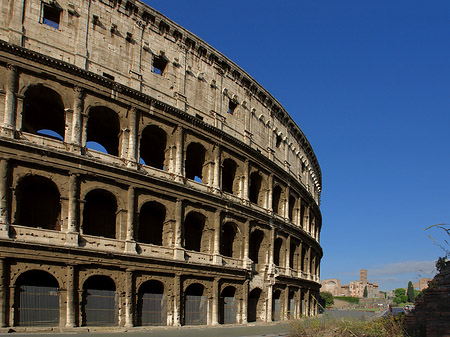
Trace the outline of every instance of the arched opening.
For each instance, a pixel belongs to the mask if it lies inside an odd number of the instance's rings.
[[[205,325],[207,321],[207,296],[204,296],[204,286],[197,283],[189,285],[185,292],[184,318],[185,325]]]
[[[89,117],[87,131],[87,148],[103,152],[104,148],[107,153],[118,157],[119,149],[119,143],[120,125],[117,113],[106,107],[95,107],[89,110]]]
[[[199,213],[195,212],[190,212],[186,217],[184,223],[184,246],[187,250],[191,250],[200,252],[201,251],[208,250],[207,247],[202,247],[202,243],[203,231],[205,224],[205,216]]]
[[[298,266],[298,248],[299,246],[297,242],[291,242],[289,254],[289,267],[296,270]]]
[[[143,131],[140,142],[140,163],[159,169],[163,170],[165,167],[165,156],[167,137],[166,132],[156,125],[147,126]]]
[[[138,314],[138,325],[142,326],[161,325],[167,325],[167,304],[166,297],[164,294],[164,286],[160,281],[151,280],[144,283],[139,287],[137,304]]]
[[[261,319],[259,314],[258,316],[260,304],[260,297],[262,290],[258,288],[254,288],[250,293],[248,299],[248,309],[247,318],[248,322],[254,322]]]
[[[258,172],[254,172],[250,174],[249,189],[249,198],[250,202],[257,204],[258,204],[260,191],[261,187],[262,178]]]
[[[232,194],[236,194],[234,190],[234,183],[237,167],[237,165],[235,161],[231,159],[226,159],[223,161],[222,170],[222,191],[227,192]]]
[[[236,240],[237,228],[234,223],[226,222],[222,227],[221,245],[220,250],[222,255],[230,257],[239,258],[239,247],[237,247]]]
[[[294,291],[290,291],[289,294],[288,302],[287,315],[288,319],[294,318],[296,317],[295,308],[295,293]]]
[[[291,195],[289,198],[289,202],[288,217],[291,222],[293,222],[294,218],[294,211],[296,202],[296,198],[295,197]]]
[[[205,160],[205,153],[206,153],[205,149],[201,144],[197,143],[190,143],[187,148],[186,152],[185,167],[186,178],[194,180],[198,182],[203,182],[203,168]]]
[[[89,326],[113,326],[117,324],[118,310],[118,304],[116,292],[116,287],[114,282],[111,278],[106,276],[97,275],[89,277],[84,283],[83,288],[83,297],[82,306],[83,316],[82,325]]]
[[[305,273],[307,272],[306,268],[308,265],[308,261],[307,250],[304,246],[304,248],[302,248],[302,252],[301,267],[301,271]]]
[[[302,229],[306,230],[305,227],[305,209],[304,202],[305,201],[301,200],[300,213],[300,225]]]
[[[59,326],[59,286],[58,282],[52,275],[47,272],[36,270],[32,270],[24,273],[19,276],[16,282],[16,294],[15,292],[17,306],[15,307],[14,324],[17,326]]]
[[[280,298],[281,296],[281,292],[280,290],[276,290],[273,292],[272,305],[272,319],[273,321],[277,321],[281,320],[281,302]]]
[[[161,246],[163,243],[163,231],[164,223],[166,216],[166,208],[161,204],[157,202],[152,201],[144,204],[141,208],[139,216],[139,224],[137,236],[137,239],[139,242],[157,245]]]
[[[235,298],[235,294],[236,290],[234,286],[229,286],[223,289],[219,300],[219,324],[235,324],[236,322],[237,306],[237,302]]]
[[[280,204],[280,200],[282,191],[281,187],[278,185],[277,185],[273,188],[272,197],[272,210],[276,213],[282,215]]]
[[[282,238],[278,238],[275,240],[274,247],[274,264],[278,266],[283,266],[284,268],[284,255],[282,250],[283,248],[283,240]]]
[[[260,230],[255,230],[251,233],[250,237],[249,256],[249,257],[253,262],[255,264],[259,264],[257,263],[262,262],[264,261],[260,261],[260,250],[262,242],[264,238],[264,233]]]
[[[85,198],[85,202],[83,214],[83,234],[106,237],[109,238],[115,238],[116,230],[116,221],[117,203],[113,194],[105,190],[97,189],[98,190],[93,190],[88,193]]]
[[[22,131],[37,134],[60,140],[64,140],[65,130],[65,118],[64,105],[59,94],[53,90],[41,85],[35,85],[26,90],[24,97],[22,117]]]
[[[17,224],[25,226],[55,230],[61,230],[61,223],[60,216],[61,212],[60,195],[57,186],[49,179],[38,176],[27,176],[22,179],[18,185],[17,190],[17,209],[18,215],[17,220]]]

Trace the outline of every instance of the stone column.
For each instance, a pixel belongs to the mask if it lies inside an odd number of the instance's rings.
[[[272,211],[272,212],[276,213],[277,210],[274,210],[273,207],[273,174],[270,174],[269,176],[268,189],[268,202],[267,209]]]
[[[76,318],[75,317],[76,310],[75,309],[75,283],[76,283],[74,266],[69,264],[66,268],[67,272],[67,280],[66,278],[67,286],[67,291],[66,314],[66,328],[71,328],[75,327]]]
[[[15,122],[16,118],[17,102],[17,98],[18,76],[18,72],[17,67],[11,64],[7,64],[7,81],[5,102],[5,106],[3,124],[3,135],[12,138],[14,137],[14,132],[16,128]]]
[[[127,217],[126,238],[125,249],[127,253],[136,253],[136,246],[134,238],[134,233],[135,211],[135,189],[133,186],[129,186],[128,191],[127,202],[128,206],[127,211]]]
[[[88,123],[89,115],[85,113],[82,113],[81,116],[81,124],[82,122],[81,129],[81,144],[80,144],[82,148],[85,148],[87,143],[87,137]]]
[[[175,207],[175,218],[174,241],[174,257],[175,259],[184,260],[184,252],[182,246],[182,239],[183,231],[182,227],[183,219],[183,201],[179,199],[177,199]]]
[[[285,192],[285,197],[284,218],[289,222],[293,222],[289,215],[289,204],[290,190],[290,186],[287,186]]]
[[[292,315],[292,314],[293,313],[288,313],[288,307],[291,311],[292,312],[293,310],[293,308],[289,308],[289,286],[286,286],[284,293],[284,304],[283,302],[284,307],[282,312],[284,312],[284,317],[279,318],[282,320],[288,320],[289,318],[289,314]]]
[[[242,177],[243,182],[242,186],[243,185],[241,198],[247,201],[249,200],[249,162],[247,158],[244,163],[244,173]]]
[[[213,252],[214,256],[213,257],[213,262],[216,264],[222,264],[222,259],[220,255],[220,246],[221,226],[221,210],[217,209],[214,216],[214,233]]]
[[[136,163],[138,162],[137,155],[137,124],[138,124],[137,120],[139,115],[137,110],[135,107],[131,107],[128,114],[129,124],[129,129],[128,150],[127,157],[128,161],[127,166],[130,167],[136,167]]]
[[[76,86],[74,89],[74,106],[72,118],[72,141],[73,151],[78,151],[81,145],[82,137],[82,124],[81,117],[83,112],[84,106],[84,90],[80,87]]]
[[[69,199],[68,222],[68,226],[67,231],[70,233],[77,232],[77,225],[78,221],[77,217],[78,195],[78,175],[70,172],[69,181]]]
[[[303,246],[303,242],[301,240],[298,247],[299,251],[298,268],[299,272],[301,277],[303,277],[303,274],[304,270],[302,269],[302,265],[304,266]]]
[[[125,327],[133,327],[134,318],[133,291],[134,286],[133,285],[133,271],[128,269],[127,268],[125,276],[126,280],[126,289],[125,310]]]
[[[291,269],[290,260],[290,253],[291,237],[289,234],[286,240],[286,256],[285,261],[286,261],[285,265],[288,275],[290,275],[290,267]]]
[[[266,286],[267,292],[267,296],[266,315],[266,321],[268,322],[272,322],[272,318],[273,302],[273,286],[274,285],[270,284]]]
[[[177,273],[174,278],[174,288],[173,293],[174,307],[173,305],[174,310],[173,315],[173,325],[176,326],[180,326],[181,324],[181,276]]]
[[[213,185],[214,189],[217,193],[221,189],[220,182],[220,178],[221,158],[221,150],[220,145],[216,144],[215,146],[214,157],[214,170]]]
[[[180,126],[177,127],[175,138],[176,136],[176,157],[175,170],[176,180],[182,183],[184,174],[182,173],[184,172],[183,165],[183,157],[184,135],[183,128]]]
[[[9,163],[8,159],[4,158],[0,158],[0,238],[9,238],[9,224],[10,220],[9,215],[10,206],[9,203],[10,199],[9,182]]]
[[[307,254],[308,262],[306,268],[308,270],[308,274],[311,274],[311,247],[308,247]]]
[[[274,259],[275,238],[275,230],[272,223],[271,222],[270,234],[270,238],[269,261],[269,273],[272,273],[273,269]]]
[[[243,260],[244,268],[251,268],[251,265],[252,263],[249,257],[249,250],[250,230],[250,221],[249,219],[245,222],[244,227],[244,253]]]
[[[213,286],[212,303],[212,315],[211,324],[213,325],[217,325],[219,324],[218,320],[219,306],[219,295],[220,297],[219,290],[219,278],[215,278],[213,282]]]
[[[5,289],[5,262],[3,258],[0,258],[0,327],[2,328],[7,326],[6,319],[6,294],[7,296]]]
[[[243,298],[241,310],[241,323],[244,324],[248,323],[247,318],[248,303],[249,289],[249,281],[247,278],[244,282],[243,287]]]

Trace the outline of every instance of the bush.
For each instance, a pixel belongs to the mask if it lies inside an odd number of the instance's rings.
[[[345,296],[336,296],[335,299],[337,299],[348,302],[349,303],[355,304],[359,304],[359,298],[355,297]]]

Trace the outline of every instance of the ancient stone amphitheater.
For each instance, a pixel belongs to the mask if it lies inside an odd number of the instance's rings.
[[[121,0],[0,0],[0,194],[0,326],[53,326],[57,327],[225,324],[280,320],[315,314],[319,284],[321,214],[319,208],[321,188],[321,171],[311,145],[297,125],[277,100],[241,68],[198,37],[141,2]]]

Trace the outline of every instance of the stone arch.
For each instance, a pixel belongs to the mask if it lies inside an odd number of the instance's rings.
[[[272,208],[273,212],[278,213],[276,214],[282,215],[282,211],[283,207],[281,198],[282,194],[282,189],[280,185],[276,184],[273,188],[272,193]]]
[[[249,185],[249,199],[251,203],[257,204],[260,206],[262,206],[261,198],[261,194],[262,178],[259,172],[255,171],[250,174]]]
[[[184,236],[183,244],[185,249],[190,250],[201,252],[209,252],[209,247],[208,242],[205,242],[204,237],[204,231],[206,223],[206,219],[205,215],[195,211],[190,211],[186,216],[184,222],[184,228],[183,232]]]
[[[167,325],[167,303],[164,284],[160,281],[156,280],[147,280],[140,285],[138,289],[137,304],[137,323],[139,326],[162,325]]]
[[[263,231],[259,229],[254,229],[250,235],[249,256],[249,257],[253,262],[255,265],[264,264],[266,259],[262,258],[266,255],[262,246],[265,238],[264,232]]]
[[[262,290],[259,288],[254,288],[249,294],[248,298],[247,315],[247,321],[249,322],[253,322],[261,320],[260,315],[257,315],[262,312],[263,301],[261,298]]]
[[[289,221],[293,222],[297,222],[293,220],[295,220],[297,216],[297,198],[293,195],[292,194],[289,196],[289,200],[288,217]]]
[[[280,321],[281,319],[282,306],[281,303],[281,290],[279,289],[275,289],[273,290],[272,303],[272,321]]]
[[[233,159],[229,158],[227,158],[223,160],[222,165],[222,191],[230,193],[236,195],[237,193],[235,183],[237,167],[238,167],[236,163]]]
[[[46,271],[33,269],[24,272],[17,277],[15,285],[14,325],[21,326],[59,326],[59,316],[60,298],[59,293],[60,285],[57,279],[52,275]]]
[[[16,224],[32,227],[41,227],[45,229],[57,230],[61,230],[61,205],[59,189],[52,180],[38,175],[28,175],[21,178],[18,183],[16,189],[17,209]]]
[[[166,218],[166,207],[162,204],[158,202],[154,201],[148,201],[140,207],[137,235],[137,241],[140,242],[150,244],[159,245],[159,246],[163,245],[163,238],[164,226]]]
[[[225,256],[234,258],[239,259],[241,254],[241,242],[239,234],[239,229],[237,225],[233,222],[228,221],[222,225],[221,236],[220,253]]]
[[[186,149],[185,162],[185,174],[187,179],[191,179],[200,182],[204,183],[204,180],[207,176],[205,169],[206,149],[202,144],[195,142],[190,142]]]
[[[89,277],[84,281],[81,307],[82,317],[82,325],[87,326],[113,326],[117,325],[118,317],[118,295],[116,291],[116,284],[111,277],[103,275],[94,275]]]
[[[140,141],[140,163],[159,169],[163,170],[167,170],[166,166],[166,162],[165,155],[167,148],[167,134],[163,129],[156,125],[147,125],[143,130],[141,134]]]
[[[23,109],[22,114],[22,131],[37,134],[64,141],[65,131],[65,117],[64,104],[61,95],[55,90],[41,84],[30,85],[24,93]]]
[[[274,246],[273,259],[274,257],[274,264],[277,266],[284,267],[285,265],[285,253],[284,255],[285,247],[285,243],[283,238],[279,237],[275,239]]]
[[[112,238],[116,238],[116,223],[117,201],[114,195],[109,191],[102,189],[93,189],[86,194],[84,199],[85,203],[84,207],[82,224],[83,234]]]
[[[184,293],[184,325],[205,325],[207,322],[207,311],[208,309],[207,296],[205,296],[205,286],[199,283],[191,283],[186,289]]]
[[[88,112],[89,117],[88,122],[86,139],[87,143],[84,145],[89,148],[110,154],[115,156],[119,156],[119,150],[120,120],[118,115],[115,111],[108,107],[98,105],[100,106],[95,106],[89,107]]]
[[[222,291],[220,295],[219,302],[219,324],[236,324],[237,306],[237,301],[235,296],[236,294],[236,288],[232,285],[225,287]]]

